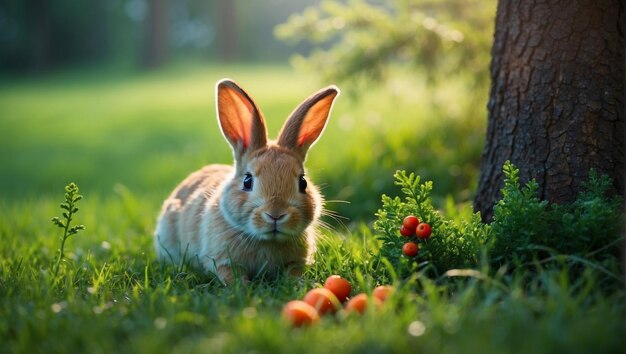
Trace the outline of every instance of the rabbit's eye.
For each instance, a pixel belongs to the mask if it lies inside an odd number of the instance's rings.
[[[299,191],[304,194],[307,187],[307,182],[303,175],[301,175],[299,181]]]
[[[253,186],[253,178],[251,174],[250,173],[246,173],[244,176],[243,183],[243,190],[246,191],[251,191]]]

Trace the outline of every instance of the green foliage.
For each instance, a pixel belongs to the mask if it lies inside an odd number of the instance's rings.
[[[395,184],[399,187],[405,198],[382,196],[382,208],[376,213],[377,219],[374,226],[381,244],[379,252],[372,252],[390,264],[397,275],[404,278],[422,269],[434,270],[437,276],[450,269],[479,267],[483,254],[496,269],[503,266],[523,269],[535,267],[536,262],[554,265],[556,260],[569,262],[572,274],[578,274],[588,267],[599,269],[603,279],[621,279],[618,260],[624,238],[621,234],[623,222],[622,202],[620,197],[606,195],[611,182],[607,176],[599,176],[596,171],[591,170],[589,181],[582,184],[582,189],[576,201],[568,205],[550,204],[537,196],[538,184],[533,179],[522,186],[519,180],[519,170],[508,160],[503,167],[505,184],[502,190],[503,198],[494,206],[494,221],[490,224],[483,224],[478,213],[452,220],[445,218],[433,206],[429,195],[432,190],[432,182],[420,183],[420,176],[400,170],[394,174]],[[417,257],[409,258],[403,255],[401,249],[407,238],[400,235],[399,229],[406,215],[416,215],[421,220],[432,225],[433,233],[429,239],[420,241],[420,251]]]
[[[338,213],[356,221],[369,220],[372,211],[378,208],[376,196],[394,193],[394,187],[388,177],[388,171],[399,170],[413,171],[428,179],[437,181],[438,189],[432,196],[434,205],[442,208],[446,195],[452,195],[461,203],[469,203],[473,196],[484,138],[486,110],[479,102],[486,102],[489,90],[487,79],[496,1],[437,0],[433,1],[407,0],[380,1],[372,0],[327,0],[290,17],[286,23],[276,27],[276,36],[290,42],[308,42],[314,49],[306,54],[293,56],[292,64],[313,73],[326,83],[338,83],[347,96],[357,101],[344,116],[332,118],[343,120],[339,126],[347,137],[359,136],[360,126],[369,126],[371,131],[366,139],[355,139],[353,144],[345,144],[348,156],[322,175],[328,182],[327,195],[332,199],[347,200],[350,204],[331,205]]]
[[[581,183],[581,190],[578,197],[572,205],[564,206],[553,206],[554,219],[561,219],[555,227],[558,237],[553,241],[556,249],[566,253],[575,253],[590,256],[596,259],[601,259],[610,255],[617,256],[620,251],[617,241],[622,240],[621,233],[623,229],[624,221],[622,212],[623,202],[619,195],[609,195],[608,191],[613,181],[606,175],[599,175],[596,170],[590,170],[589,181]]]
[[[71,183],[65,186],[64,202],[60,204],[60,208],[64,210],[62,213],[62,217],[53,217],[51,220],[53,224],[63,229],[63,233],[61,237],[61,244],[57,260],[54,266],[54,279],[56,279],[58,274],[60,264],[64,257],[65,243],[69,237],[85,229],[84,225],[71,225],[74,215],[80,210],[76,205],[83,197],[82,195],[78,194],[79,190],[78,186],[73,182]]]
[[[397,0],[385,2],[361,0],[342,2],[325,0],[320,6],[308,8],[300,14],[294,15],[284,24],[276,27],[276,33],[279,38],[291,41],[309,41],[317,47],[307,59],[299,55],[293,60],[298,64],[307,66],[322,74],[328,80],[372,82],[387,79],[391,66],[408,65],[420,75],[436,81],[461,73],[473,78],[478,82],[485,82],[493,24],[491,20],[496,2],[486,1],[437,0],[427,2],[416,0]]]
[[[394,175],[395,183],[404,195],[404,199],[382,195],[382,208],[376,213],[377,219],[374,224],[374,229],[380,234],[376,235],[382,243],[380,252],[378,256],[387,259],[395,269],[399,276],[404,277],[422,267],[428,266],[435,270],[436,274],[443,274],[446,270],[456,268],[469,268],[478,266],[481,250],[490,234],[490,227],[482,223],[478,213],[472,215],[470,219],[456,222],[445,218],[433,207],[429,194],[433,187],[431,180],[420,184],[420,177],[412,173],[408,175],[405,171],[397,171]],[[415,215],[423,222],[430,224],[433,230],[430,239],[421,240],[419,254],[413,258],[408,258],[402,254],[402,246],[408,240],[399,233],[402,220],[409,215]]]
[[[548,231],[549,216],[547,212],[548,203],[539,199],[537,195],[538,185],[534,180],[528,182],[524,187],[520,187],[519,176],[519,170],[508,161],[503,165],[503,171],[505,178],[505,185],[502,191],[503,198],[494,205],[494,220],[492,225],[494,233],[494,238],[490,253],[493,261],[502,263],[513,258],[521,257],[521,260],[527,261],[526,256],[532,253],[528,246],[537,241],[541,241],[540,236],[545,242]]]
[[[508,161],[504,164],[505,185],[502,191],[503,197],[494,207],[494,219],[492,225],[494,238],[490,251],[490,255],[493,262],[500,265],[513,261],[517,264],[558,254],[581,256],[587,259],[601,262],[607,259],[615,259],[620,251],[619,245],[623,238],[620,234],[623,225],[622,202],[620,196],[608,196],[607,192],[611,182],[607,175],[599,176],[595,170],[590,171],[589,181],[581,184],[581,190],[577,198],[572,204],[566,205],[550,204],[546,201],[541,201],[537,194],[538,185],[533,179],[522,186],[519,180],[519,170]]]

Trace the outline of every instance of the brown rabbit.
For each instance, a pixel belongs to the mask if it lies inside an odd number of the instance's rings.
[[[235,160],[234,166],[224,165],[209,165],[187,177],[172,193],[164,203],[156,225],[155,244],[159,260],[177,263],[190,260],[205,271],[215,273],[223,282],[231,283],[236,276],[246,280],[262,274],[275,275],[284,269],[295,275],[301,274],[304,265],[310,263],[316,244],[316,224],[322,209],[323,199],[317,188],[305,178],[304,163],[308,149],[314,144],[324,130],[335,98],[340,92],[334,85],[316,92],[297,107],[285,123],[276,142],[268,141],[265,121],[256,104],[244,90],[231,80],[225,79],[217,83],[217,116],[221,131],[232,148]]]

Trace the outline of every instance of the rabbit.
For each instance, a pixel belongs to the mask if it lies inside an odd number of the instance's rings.
[[[236,278],[246,281],[262,276],[276,276],[282,272],[296,276],[301,275],[305,266],[311,263],[316,247],[316,227],[323,208],[323,198],[318,188],[306,178],[304,163],[309,149],[318,139],[324,130],[334,102],[340,91],[336,86],[332,85],[318,91],[302,102],[291,114],[283,126],[276,141],[268,141],[266,124],[261,111],[249,95],[232,80],[224,79],[216,83],[216,100],[218,124],[234,155],[234,165],[211,164],[189,175],[171,194],[165,201],[157,221],[154,240],[159,262],[170,261],[176,264],[189,260],[196,268],[215,274],[224,284],[231,284]]]

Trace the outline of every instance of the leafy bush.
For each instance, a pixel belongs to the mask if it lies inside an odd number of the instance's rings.
[[[544,258],[552,254],[563,254],[581,256],[592,260],[601,261],[607,258],[616,258],[619,252],[620,232],[623,224],[622,201],[619,196],[608,196],[607,192],[611,182],[607,175],[599,176],[595,170],[591,170],[589,181],[583,184],[577,199],[571,204],[565,205],[551,204],[538,198],[537,193],[538,186],[536,181],[532,180],[521,186],[519,179],[519,170],[508,161],[504,164],[505,185],[502,191],[503,197],[494,207],[494,219],[492,225],[494,238],[490,250],[490,257],[495,264],[502,264],[513,261],[518,262],[527,262],[537,258]]]
[[[477,268],[482,252],[486,252],[491,264],[497,269],[504,265],[518,267],[530,264],[540,264],[552,261],[560,267],[565,262],[598,268],[613,278],[619,278],[618,260],[621,242],[625,239],[620,233],[623,224],[622,201],[620,197],[606,195],[611,182],[607,176],[599,176],[596,171],[591,171],[589,181],[584,184],[576,201],[567,205],[550,204],[537,196],[538,184],[533,179],[522,186],[519,179],[519,169],[507,161],[503,167],[505,184],[502,190],[503,198],[494,206],[494,221],[490,224],[481,223],[480,213],[474,213],[468,218],[453,221],[444,217],[433,207],[431,198],[432,182],[419,183],[421,177],[398,170],[394,176],[396,184],[404,195],[404,199],[382,195],[382,208],[376,213],[377,219],[374,225],[381,247],[377,257],[386,259],[393,267],[399,276],[404,277],[422,268],[431,267],[437,275],[454,268]],[[419,254],[413,258],[404,257],[401,250],[407,239],[398,233],[403,219],[406,215],[415,215],[432,226],[433,232],[430,238],[421,242]],[[570,264],[573,276],[582,272]]]
[[[300,14],[292,15],[287,22],[276,27],[276,34],[279,38],[295,42],[306,41],[316,46],[308,57],[296,56],[293,61],[300,66],[308,66],[326,78],[343,81],[376,82],[388,78],[390,67],[404,65],[411,68],[421,76],[434,81],[465,73],[479,83],[486,81],[493,26],[492,16],[495,9],[495,1],[475,1],[437,0],[428,2],[417,0],[395,0],[383,2],[367,0],[344,1],[326,0],[317,6],[308,8]]]
[[[408,175],[405,171],[397,171],[394,175],[396,185],[400,187],[406,198],[382,196],[382,208],[376,213],[377,219],[374,225],[375,230],[380,233],[378,237],[382,242],[381,249],[378,256],[386,258],[394,267],[399,276],[404,276],[413,272],[419,267],[432,266],[435,273],[440,274],[451,268],[460,268],[475,267],[478,263],[481,250],[490,234],[490,227],[482,223],[479,213],[473,214],[470,219],[457,222],[444,218],[433,206],[429,195],[433,185],[431,181],[420,183],[420,177],[412,173]],[[408,215],[415,215],[422,221],[431,225],[433,231],[429,239],[421,240],[419,254],[413,258],[408,258],[402,254],[402,247],[407,239],[398,233],[402,220]]]
[[[490,255],[493,262],[502,263],[515,259],[529,260],[525,251],[531,251],[530,245],[542,240],[547,240],[549,220],[548,203],[539,199],[537,193],[539,186],[534,179],[521,188],[519,180],[519,171],[508,160],[503,167],[504,179],[504,187],[501,191],[503,198],[494,205],[494,220],[492,224],[494,235],[490,249]]]

